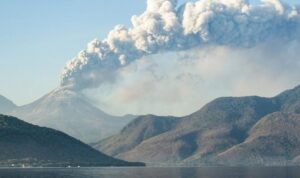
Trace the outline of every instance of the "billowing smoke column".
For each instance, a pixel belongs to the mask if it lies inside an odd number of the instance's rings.
[[[114,80],[114,72],[123,67],[144,56],[155,54],[162,52],[184,50],[207,45],[223,45],[233,47],[252,47],[260,43],[274,38],[284,40],[291,40],[296,39],[300,36],[298,32],[300,21],[299,8],[284,4],[277,0],[264,0],[258,5],[254,6],[243,0],[200,0],[196,2],[189,2],[179,7],[176,0],[148,0],[146,10],[141,16],[132,16],[132,28],[127,28],[121,25],[116,26],[103,41],[95,40],[88,44],[87,49],[81,52],[66,65],[61,77],[61,85],[72,87],[77,90],[88,88],[96,87],[105,82]]]

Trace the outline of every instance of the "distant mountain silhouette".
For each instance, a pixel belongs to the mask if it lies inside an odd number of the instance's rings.
[[[5,114],[9,113],[10,112],[17,107],[13,102],[1,95],[0,96],[0,113]]]
[[[64,132],[86,143],[91,143],[99,140],[99,138],[105,138],[117,133],[128,123],[136,117],[130,115],[122,117],[118,117],[107,114],[91,104],[83,95],[74,91],[63,88],[61,88],[51,92],[34,102],[27,105],[16,108],[8,114],[24,119],[27,122],[56,129]]]

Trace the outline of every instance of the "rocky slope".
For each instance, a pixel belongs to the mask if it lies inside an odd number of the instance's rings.
[[[283,164],[287,164],[298,156],[300,152],[300,115],[298,114],[277,112],[269,115],[263,118],[250,130],[248,138],[244,142],[233,147],[220,154],[216,156],[216,161],[225,164],[229,164],[232,162],[239,164],[246,165],[255,165],[267,163],[270,165],[276,165],[279,163]]]
[[[93,147],[99,148],[105,150],[109,154],[115,156],[120,153],[125,152],[136,147],[138,145],[144,140],[161,134],[170,130],[176,126],[178,122],[178,119],[174,117],[159,117],[152,115],[145,116],[141,116],[136,119],[125,127],[118,135],[110,137],[98,143],[92,144]]]
[[[154,134],[150,137],[146,137],[135,144],[128,147],[122,146],[128,142],[121,139],[116,142],[116,139],[122,137],[130,141],[133,135],[136,137],[143,132],[137,132],[140,126],[129,127],[133,122],[126,127],[127,131],[100,142],[94,147],[106,153],[126,160],[137,161],[137,160],[152,163],[164,163],[171,164],[175,163],[184,164],[230,164],[234,165],[249,164],[265,164],[276,165],[291,164],[297,162],[300,152],[298,148],[300,148],[297,130],[300,130],[298,120],[300,112],[300,87],[296,87],[295,89],[289,90],[273,98],[254,97],[229,97],[217,99],[208,104],[198,111],[188,116],[171,120],[168,124],[171,128],[159,134]],[[137,120],[145,122],[138,124],[147,126],[143,130],[154,127],[146,123],[153,118],[142,117]],[[165,122],[165,117],[154,116],[158,122]]]

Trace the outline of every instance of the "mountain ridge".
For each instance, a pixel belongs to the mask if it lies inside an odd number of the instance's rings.
[[[114,139],[120,135],[120,134],[107,139],[92,146],[110,155],[127,160],[135,161],[137,160],[149,163],[162,163],[171,164],[175,163],[184,164],[198,164],[211,165],[226,164],[239,165],[248,162],[254,165],[261,164],[274,165],[274,159],[262,159],[263,157],[257,156],[253,159],[244,155],[250,154],[250,150],[245,150],[239,154],[235,151],[225,154],[227,150],[231,149],[238,145],[245,145],[254,134],[252,131],[256,124],[261,124],[261,128],[272,128],[272,122],[261,123],[265,118],[270,119],[275,117],[276,122],[280,122],[287,114],[286,124],[283,131],[277,134],[281,136],[273,137],[276,131],[272,131],[266,139],[270,140],[272,138],[277,139],[281,139],[281,143],[289,143],[300,146],[296,138],[291,141],[283,134],[290,131],[291,137],[295,135],[294,130],[288,129],[291,125],[295,125],[296,129],[300,129],[300,125],[293,123],[299,120],[291,118],[298,116],[300,109],[300,85],[293,89],[288,90],[276,96],[268,98],[255,96],[245,97],[224,97],[216,99],[206,105],[199,110],[187,116],[179,118],[175,127],[167,131],[140,141],[140,143],[131,148],[119,151],[112,151],[117,150],[122,143],[115,144]],[[281,161],[277,164],[294,164],[293,160],[300,160],[286,155],[280,157],[279,152],[274,151],[273,157]],[[257,142],[251,142],[251,148],[258,148]],[[163,122],[164,117],[155,116],[159,122]],[[280,143],[279,146],[283,150],[287,149]],[[130,137],[130,133],[122,136],[125,137]],[[258,143],[267,144],[266,140]],[[238,161],[238,158],[243,158],[243,161]],[[295,156],[300,154],[296,150]],[[234,162],[233,156],[237,157]],[[131,133],[135,131],[133,127]],[[263,138],[259,136],[258,140]],[[148,126],[153,128],[153,125]],[[257,160],[264,160],[260,162]]]

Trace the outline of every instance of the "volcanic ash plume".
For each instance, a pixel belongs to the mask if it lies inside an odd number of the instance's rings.
[[[67,64],[61,76],[61,86],[67,86],[77,90],[99,87],[102,84],[116,81],[116,72],[135,61],[150,55],[176,51],[184,51],[207,46],[225,46],[238,49],[245,48],[252,48],[258,45],[274,39],[281,41],[283,44],[299,39],[299,25],[300,23],[299,8],[281,3],[279,0],[264,0],[258,5],[251,5],[247,1],[239,0],[201,0],[194,2],[188,2],[178,7],[177,0],[148,0],[146,11],[139,16],[132,16],[132,27],[128,28],[118,24],[108,35],[104,40],[95,40],[89,43],[87,49],[82,51],[73,59]]]

